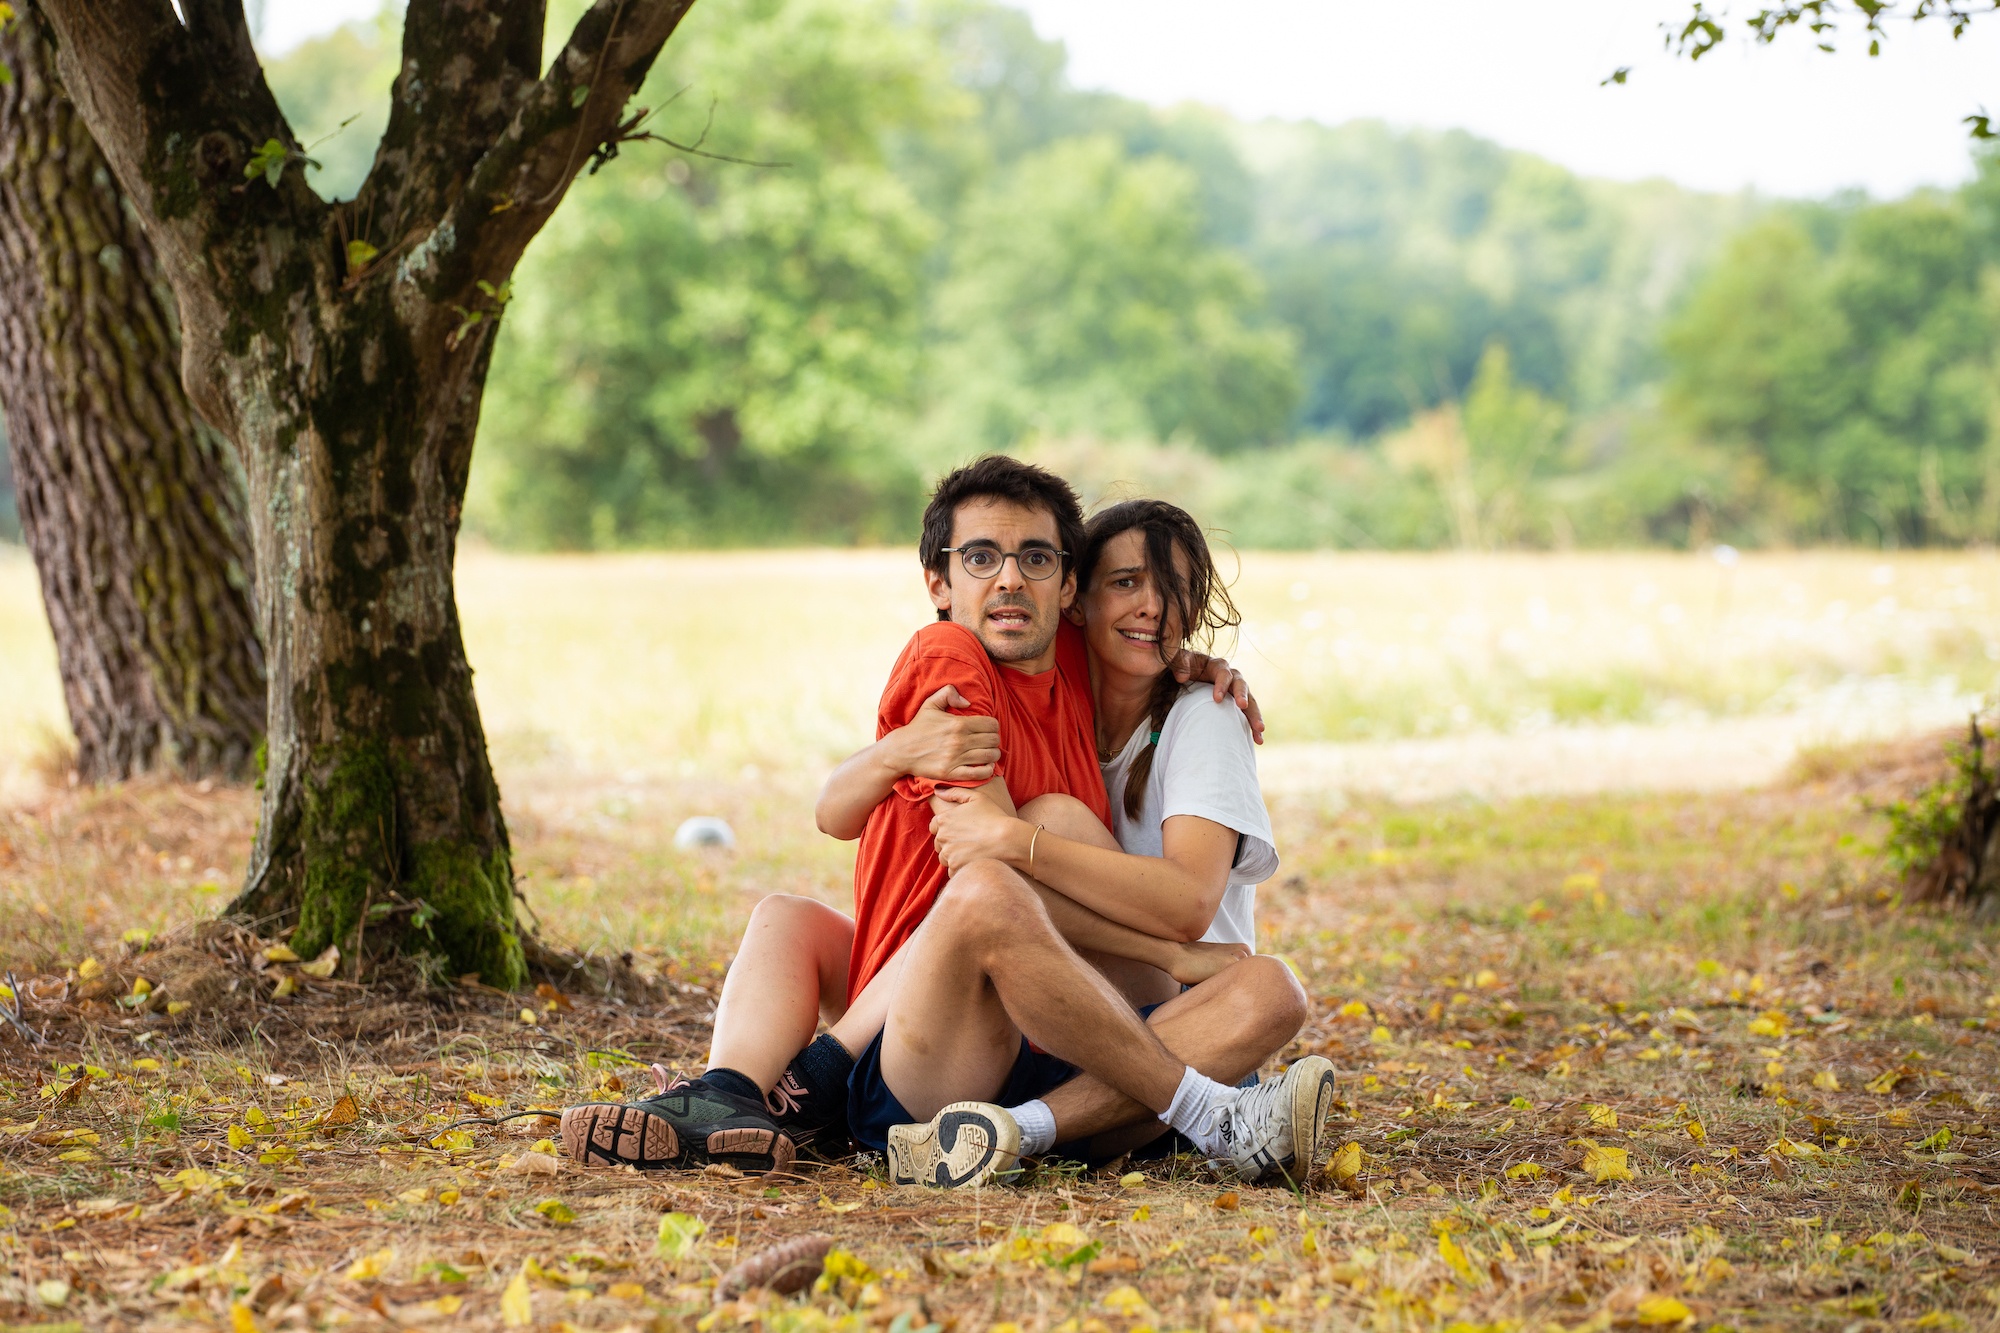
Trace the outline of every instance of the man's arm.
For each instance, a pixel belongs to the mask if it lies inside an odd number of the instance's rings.
[[[954,714],[948,710],[971,706],[955,687],[945,685],[926,698],[911,721],[844,760],[827,778],[814,809],[819,830],[842,841],[859,838],[873,809],[891,794],[895,783],[905,775],[952,783],[985,783],[993,777],[1001,756],[996,718]]]

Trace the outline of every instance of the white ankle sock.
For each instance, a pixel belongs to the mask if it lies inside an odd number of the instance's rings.
[[[1188,1066],[1168,1108],[1158,1118],[1186,1136],[1204,1153],[1220,1153],[1223,1145],[1217,1120],[1210,1117],[1211,1109],[1234,1099],[1237,1090],[1205,1077]]]
[[[1017,1106],[1006,1109],[1019,1126],[1022,1137],[1021,1152],[1023,1156],[1040,1156],[1055,1146],[1057,1129],[1052,1110],[1041,1100],[1032,1100]]]

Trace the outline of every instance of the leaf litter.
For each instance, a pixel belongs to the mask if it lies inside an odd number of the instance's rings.
[[[240,927],[132,923],[141,895],[14,962],[23,1017],[48,1044],[0,1034],[0,1324],[106,1328],[528,1327],[1133,1333],[1137,1329],[1396,1328],[1982,1327],[2000,1310],[1996,929],[1990,920],[1910,911],[1864,853],[1871,826],[1848,776],[1739,796],[1548,799],[1495,807],[1279,806],[1289,871],[1263,895],[1267,946],[1291,959],[1313,997],[1313,1019],[1289,1053],[1327,1053],[1341,1070],[1330,1161],[1295,1190],[1219,1183],[1185,1158],[1039,1170],[1024,1184],[965,1195],[891,1189],[866,1158],[803,1164],[788,1178],[584,1170],[563,1159],[545,1118],[462,1124],[643,1089],[652,1060],[692,1069],[705,1045],[722,954],[753,899],[749,872],[708,936],[647,966],[653,983],[607,996],[549,981],[522,1023],[523,996],[349,974]],[[14,840],[25,903],[56,891],[62,848],[140,845],[175,808],[206,863],[241,864],[247,799],[163,785],[149,792],[64,794],[42,840]],[[607,834],[538,836],[522,836],[522,863],[652,854]],[[811,851],[776,837],[773,855],[837,901],[840,884]],[[579,929],[578,909],[544,912],[552,930]]]

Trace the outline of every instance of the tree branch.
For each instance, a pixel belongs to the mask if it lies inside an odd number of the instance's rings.
[[[596,148],[619,135],[625,105],[641,86],[659,52],[694,0],[595,0],[548,71],[521,99],[504,133],[479,160],[468,183],[438,228],[440,246],[426,247],[429,269],[422,280],[435,299],[455,299],[481,280],[497,283],[505,279]]]
[[[413,0],[405,14],[401,68],[393,88],[390,119],[370,175],[349,211],[359,227],[352,239],[366,239],[383,247],[434,226],[479,160],[507,128],[523,94],[539,78],[546,0],[478,0],[450,5],[441,0]]]
[[[42,10],[59,39],[59,67],[66,89],[143,215],[163,222],[202,224],[203,196],[244,183],[241,172],[253,151],[271,138],[294,148],[297,143],[265,82],[239,0],[183,0],[189,22],[182,24],[167,0],[42,0]],[[280,183],[277,199],[252,197],[253,202],[295,207],[312,195],[297,172],[287,193]]]

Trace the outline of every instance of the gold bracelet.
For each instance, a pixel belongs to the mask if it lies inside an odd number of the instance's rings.
[[[1037,824],[1031,838],[1027,864],[1027,874],[1030,879],[1034,879],[1034,860],[1036,844],[1040,833],[1045,826],[1041,824]]]

